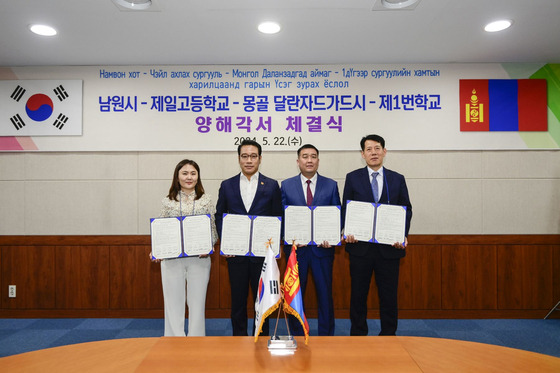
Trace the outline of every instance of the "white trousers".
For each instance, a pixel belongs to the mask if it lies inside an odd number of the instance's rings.
[[[164,336],[185,336],[185,303],[187,304],[189,312],[188,319],[188,336],[205,336],[205,309],[207,288],[210,275],[211,261],[209,257],[204,258],[194,257],[186,257],[184,258],[165,260],[161,261],[161,269],[164,300],[165,322]]]

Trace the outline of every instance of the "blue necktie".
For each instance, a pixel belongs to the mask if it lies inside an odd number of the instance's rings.
[[[377,203],[379,200],[378,184],[376,178],[379,173],[377,172],[372,172],[372,178],[371,185],[374,198],[374,202]]]

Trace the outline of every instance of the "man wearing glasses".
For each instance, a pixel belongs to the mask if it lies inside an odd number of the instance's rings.
[[[262,150],[261,145],[251,140],[244,140],[238,147],[238,159],[241,169],[241,173],[222,182],[219,191],[215,216],[218,233],[221,237],[223,213],[232,214],[268,216],[282,216],[282,205],[281,194],[278,182],[259,173]],[[231,293],[231,321],[234,336],[247,336],[248,319],[247,314],[247,300],[250,286],[252,295],[252,303],[255,301],[264,258],[260,257],[238,256],[228,256],[227,259]],[[261,335],[269,335],[268,319],[263,325]],[[254,335],[255,326],[253,322],[252,335]]]

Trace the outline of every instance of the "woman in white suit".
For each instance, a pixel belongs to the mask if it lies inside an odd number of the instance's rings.
[[[164,336],[185,336],[185,302],[188,307],[188,336],[205,336],[205,308],[207,288],[210,275],[211,261],[208,255],[195,256],[161,260],[161,271],[164,300],[165,322]],[[162,206],[160,217],[169,217],[210,214],[212,231],[212,245],[216,244],[217,234],[214,220],[215,208],[209,196],[205,194],[200,175],[200,169],[197,163],[191,160],[185,159],[178,163],[175,169],[169,193],[162,201]]]

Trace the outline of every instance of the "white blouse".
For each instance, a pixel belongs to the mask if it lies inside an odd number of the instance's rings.
[[[171,200],[167,197],[162,198],[162,206],[160,214],[160,217],[174,217],[179,216],[202,215],[210,214],[211,218],[212,242],[213,246],[216,242],[218,237],[215,222],[215,207],[210,198],[207,194],[203,194],[202,197],[197,200],[194,199],[196,195],[194,191],[188,194],[188,195],[181,190],[177,197],[178,197],[179,201]]]

